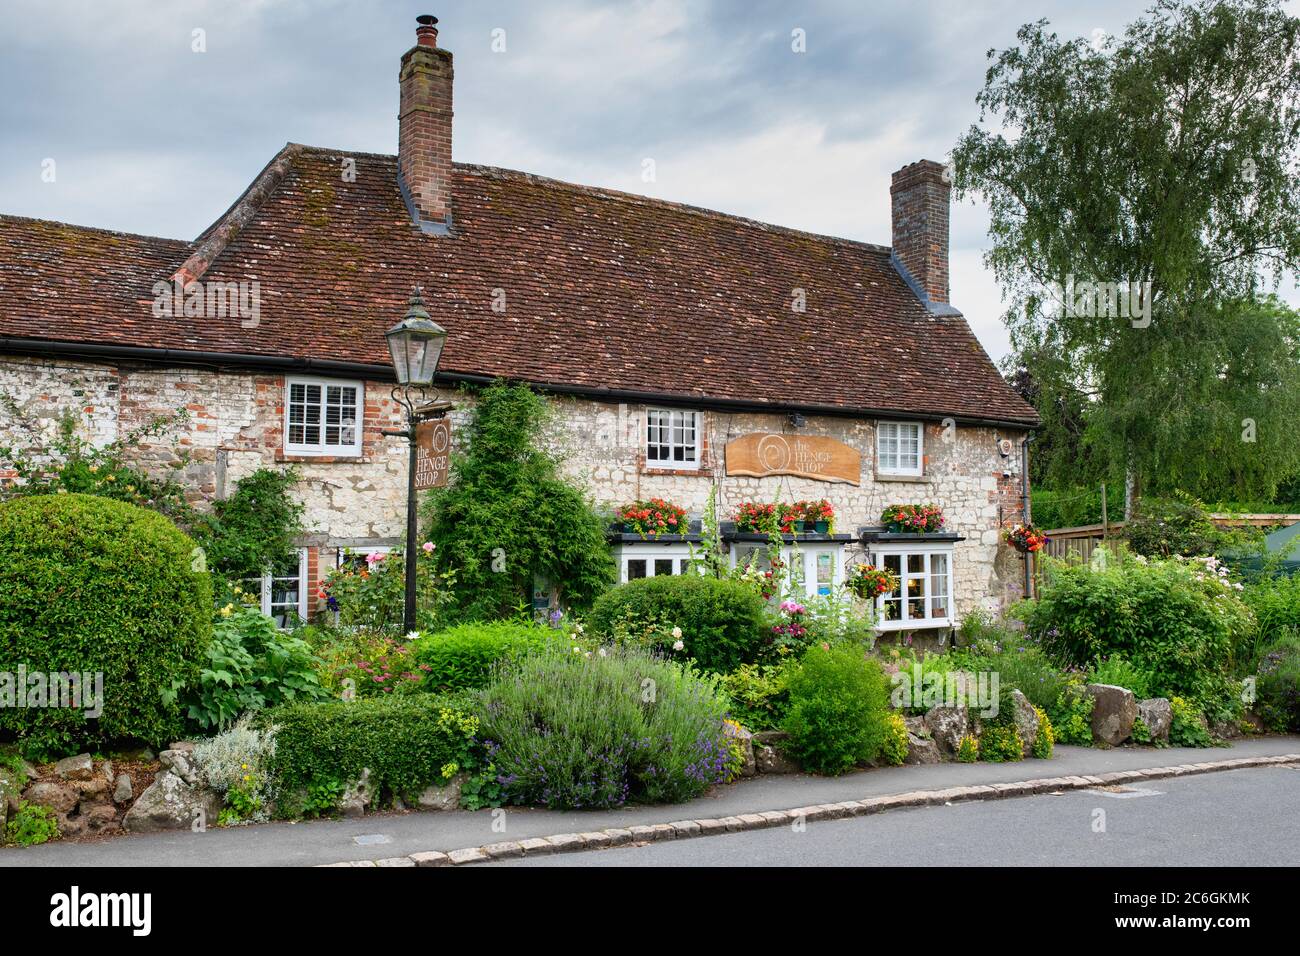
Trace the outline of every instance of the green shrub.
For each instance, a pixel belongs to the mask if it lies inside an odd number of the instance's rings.
[[[1095,705],[1095,698],[1087,694],[1081,681],[1073,681],[1061,693],[1050,712],[1054,733],[1055,741],[1078,746],[1090,746],[1093,741],[1091,725],[1091,715]]]
[[[886,732],[881,750],[881,757],[887,765],[896,766],[902,765],[905,761],[909,750],[908,730],[904,719],[899,713],[889,713],[886,718]]]
[[[1140,700],[1151,697],[1151,676],[1137,668],[1121,655],[1111,655],[1093,666],[1087,675],[1087,682],[1118,686],[1129,690]]]
[[[330,573],[320,588],[328,610],[336,612],[341,629],[361,629],[395,638],[405,638],[404,618],[405,608],[405,559],[401,549],[386,552],[373,552],[366,555],[364,562],[348,561]],[[416,552],[416,625],[421,631],[445,626],[445,609],[453,599],[454,574],[449,571],[439,572],[432,552],[421,549]]]
[[[194,748],[194,759],[202,771],[209,786],[223,796],[225,805],[217,821],[221,825],[266,821],[275,798],[275,788],[269,767],[276,748],[274,728],[261,729],[253,726],[250,720],[244,719],[224,733],[199,742]]]
[[[1190,747],[1212,747],[1213,740],[1209,733],[1204,716],[1191,702],[1176,696],[1170,699],[1172,715],[1170,731],[1170,743],[1175,746]]]
[[[1131,733],[1131,738],[1134,743],[1143,744],[1149,744],[1153,741],[1150,729],[1140,716],[1135,719]]]
[[[427,492],[424,511],[438,569],[452,574],[457,585],[445,610],[450,621],[487,620],[510,616],[532,595],[536,580],[550,581],[568,607],[584,611],[616,578],[616,568],[606,540],[607,525],[583,493],[562,474],[560,452],[544,429],[552,414],[547,400],[527,387],[498,382],[479,392],[465,436],[466,453],[453,457],[448,486]]]
[[[218,617],[198,681],[180,695],[188,718],[200,731],[222,730],[247,711],[302,701],[326,700],[330,694],[321,686],[317,672],[321,663],[304,640],[278,629],[273,619],[253,608],[227,606]]]
[[[865,657],[861,650],[846,645],[826,650],[819,646],[810,647],[788,678],[790,706],[782,727],[790,736],[787,749],[809,772],[837,775],[879,756],[888,732],[887,717],[889,713],[888,688],[880,664]]]
[[[489,683],[496,666],[531,650],[540,648],[553,638],[555,631],[530,623],[495,622],[464,624],[433,634],[423,636],[410,644],[413,662],[424,674],[421,688],[430,690],[479,688]]]
[[[729,713],[747,729],[758,731],[774,729],[779,726],[788,708],[787,678],[791,665],[789,661],[778,664],[745,664],[723,677],[723,687],[730,701]]]
[[[194,543],[161,514],[107,498],[71,494],[24,497],[0,503],[0,671],[14,672],[23,664],[28,671],[102,673],[104,699],[101,716],[88,719],[82,710],[68,707],[0,707],[0,734],[18,735],[30,757],[55,757],[85,749],[98,749],[107,741],[133,737],[154,744],[167,741],[182,730],[180,707],[163,696],[177,682],[192,683],[211,635],[212,602],[210,581],[197,562]]]
[[[980,758],[987,762],[1009,762],[1021,760],[1023,756],[1023,740],[1014,723],[993,722],[985,725],[980,736],[979,747]]]
[[[962,737],[959,743],[956,759],[958,762],[969,763],[976,762],[979,758],[979,743],[977,738],[973,735],[967,734]]]
[[[1041,648],[1037,647],[1023,635],[1011,635],[1005,641],[981,653],[948,655],[952,658],[952,666],[974,672],[998,673],[999,688],[1020,690],[1032,704],[1048,709],[1054,706],[1070,677],[1059,668]],[[931,666],[927,658],[926,667]]]
[[[1275,639],[1261,650],[1257,667],[1256,690],[1256,711],[1269,729],[1277,732],[1300,731],[1300,629],[1289,629],[1279,633]]]
[[[1036,706],[1035,711],[1037,718],[1037,732],[1034,744],[1032,748],[1032,755],[1038,759],[1048,759],[1053,755],[1055,739],[1055,730],[1045,710]]]
[[[57,819],[54,810],[50,807],[22,802],[5,826],[4,842],[24,847],[46,843],[57,838],[59,834]]]
[[[1247,643],[1254,631],[1254,619],[1233,588],[1214,569],[1201,561],[1114,559],[1103,568],[1053,566],[1037,601],[1027,603],[1024,613],[1030,634],[1053,658],[1081,668],[1113,655],[1123,656],[1137,670],[1149,675],[1149,693],[1163,697],[1186,696],[1205,706],[1230,696],[1235,651]]]
[[[1242,593],[1243,599],[1255,614],[1261,643],[1271,643],[1280,632],[1289,629],[1300,631],[1300,574],[1263,577],[1246,584]]]
[[[764,604],[760,596],[740,581],[689,574],[646,578],[625,583],[605,593],[596,602],[587,621],[592,632],[613,641],[670,650],[674,641],[673,628],[680,629],[685,654],[706,671],[725,674],[747,663],[755,663],[772,636],[765,625]]]
[[[497,679],[481,693],[482,734],[507,802],[571,809],[616,807],[628,802],[675,803],[691,799],[727,777],[729,751],[723,722],[728,705],[719,678],[633,648],[617,648],[589,658],[555,648],[520,658],[503,667]]]
[[[292,705],[261,711],[254,720],[259,728],[275,727],[275,748],[268,765],[289,815],[304,808],[292,806],[293,792],[313,787],[336,791],[340,783],[356,780],[367,767],[376,792],[413,801],[427,786],[442,783],[460,770],[472,767],[474,740],[479,724],[463,697],[420,694],[326,703]]]
[[[1133,517],[1126,525],[1125,532],[1129,546],[1134,553],[1155,558],[1207,556],[1215,554],[1230,539],[1214,525],[1204,504],[1190,495],[1180,493],[1172,499],[1142,498]]]

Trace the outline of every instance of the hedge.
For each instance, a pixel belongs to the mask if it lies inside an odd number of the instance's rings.
[[[467,764],[478,723],[465,696],[420,694],[328,703],[290,705],[261,711],[256,718],[259,727],[275,726],[275,752],[268,765],[283,795],[321,783],[344,784],[358,779],[368,767],[372,784],[377,790],[413,799],[428,786],[442,782]]]
[[[648,633],[680,628],[686,653],[705,670],[726,674],[743,664],[755,662],[767,636],[762,598],[750,587],[738,581],[692,574],[673,576],[659,576],[631,581],[608,591],[596,601],[589,618],[590,627],[597,634],[612,639],[624,636],[641,637]]]
[[[495,666],[530,650],[542,648],[556,632],[530,623],[493,622],[465,624],[419,638],[410,645],[414,663],[426,672],[420,687],[431,690],[480,688],[490,682]]]
[[[36,758],[54,757],[125,738],[160,744],[182,731],[181,711],[173,692],[178,684],[193,684],[212,633],[211,580],[196,560],[195,543],[163,515],[124,502],[79,494],[24,496],[0,504],[0,671],[15,674],[21,664],[30,672],[103,673],[103,713],[88,719],[82,709],[63,707],[0,707],[0,734],[17,736],[28,753]]]

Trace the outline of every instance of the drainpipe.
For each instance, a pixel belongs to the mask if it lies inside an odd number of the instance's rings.
[[[1029,444],[1034,440],[1035,436],[1033,432],[1028,432],[1021,444],[1021,454],[1022,520],[1025,525],[1029,525],[1032,519],[1029,477]],[[1025,552],[1025,569],[1024,594],[1026,598],[1032,597],[1033,552]]]

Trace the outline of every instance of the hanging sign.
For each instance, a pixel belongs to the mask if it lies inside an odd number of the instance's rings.
[[[416,491],[445,486],[448,480],[451,433],[450,418],[440,417],[419,422],[416,426],[417,452],[415,483]]]
[[[728,442],[725,448],[726,475],[760,477],[772,475],[788,475],[829,482],[860,484],[861,456],[857,450],[835,439],[823,436],[752,433]]]

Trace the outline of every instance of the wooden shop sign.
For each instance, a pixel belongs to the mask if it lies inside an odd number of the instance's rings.
[[[725,467],[727,476],[750,476],[789,475],[830,482],[860,484],[861,456],[857,450],[835,439],[822,436],[789,435],[770,433],[755,433],[742,436],[725,445]]]

